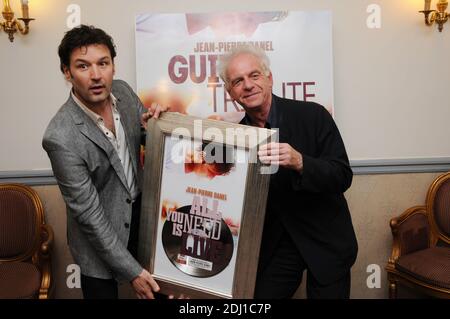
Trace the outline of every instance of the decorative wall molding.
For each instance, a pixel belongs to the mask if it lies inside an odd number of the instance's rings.
[[[450,170],[450,157],[440,157],[438,158],[422,158],[400,159],[387,159],[365,160],[350,160],[351,167],[355,175],[384,174],[393,174],[416,173],[424,173],[445,172]]]
[[[423,173],[445,172],[450,170],[450,157],[441,157],[439,158],[424,158],[402,159],[387,159],[365,160],[350,160],[351,167],[355,175],[388,174]],[[20,183],[33,186],[46,185],[56,185],[56,181],[51,170],[24,170],[22,171],[0,171],[0,183]]]
[[[20,183],[32,186],[47,185],[56,185],[56,179],[54,178],[52,170],[32,170],[28,171],[24,170],[25,171],[0,171],[0,183]]]

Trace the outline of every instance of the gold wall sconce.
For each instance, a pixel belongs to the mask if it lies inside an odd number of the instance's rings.
[[[425,2],[425,6],[423,11],[419,12],[424,13],[425,19],[425,24],[430,26],[434,24],[436,22],[438,25],[438,29],[441,33],[443,29],[443,25],[448,21],[450,14],[446,12],[446,10],[448,6],[448,1],[446,0],[438,0],[438,3],[436,5],[436,10],[431,10],[431,4],[432,0],[424,0]]]
[[[14,17],[14,13],[11,9],[10,5],[9,0],[3,0],[3,10],[2,15],[5,20],[4,22],[0,22],[0,30],[2,29],[8,34],[10,42],[14,42],[14,35],[18,30],[22,34],[26,35],[29,31],[29,22],[36,19],[29,18],[28,0],[21,0],[22,6],[22,18],[16,19]],[[18,21],[19,20],[23,21],[23,25]]]

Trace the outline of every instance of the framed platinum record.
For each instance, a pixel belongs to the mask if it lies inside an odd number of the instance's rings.
[[[148,123],[145,157],[143,194],[139,238],[139,260],[154,276],[161,288],[161,294],[183,294],[191,298],[253,298],[266,203],[271,167],[262,165],[257,159],[257,146],[276,140],[276,131],[213,120],[207,120],[181,114],[166,112],[158,120],[150,119]]]

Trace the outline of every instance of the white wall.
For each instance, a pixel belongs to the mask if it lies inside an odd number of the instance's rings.
[[[423,0],[280,0],[276,1],[230,0],[225,2],[197,0],[160,0],[108,1],[30,0],[30,12],[37,20],[32,22],[30,35],[24,36],[17,35],[13,44],[8,41],[6,33],[0,34],[0,150],[0,171],[9,171],[51,168],[48,159],[41,147],[41,139],[48,121],[67,98],[69,87],[64,81],[59,71],[59,63],[56,50],[64,32],[68,30],[66,24],[67,16],[66,9],[69,4],[75,3],[81,6],[81,23],[98,25],[112,35],[118,48],[116,63],[117,77],[126,80],[135,88],[135,60],[134,15],[139,12],[261,11],[268,10],[331,10],[333,15],[335,101],[337,122],[346,143],[350,159],[437,157],[450,157],[450,144],[446,141],[450,134],[450,102],[447,88],[450,74],[450,23],[446,23],[443,34],[423,24],[423,18],[418,12],[423,6]],[[382,29],[370,29],[366,27],[367,6],[373,3],[381,5]],[[17,13],[21,12],[16,0],[12,0]]]

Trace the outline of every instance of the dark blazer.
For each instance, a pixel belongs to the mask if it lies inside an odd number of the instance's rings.
[[[303,174],[282,168],[271,177],[260,258],[260,266],[264,266],[270,258],[281,235],[285,231],[290,235],[315,278],[322,284],[329,284],[346,274],[355,261],[357,253],[357,242],[346,200],[343,194],[351,185],[353,175],[341,136],[331,116],[324,107],[316,103],[295,101],[281,98],[273,95],[275,110],[275,122],[279,127],[279,135],[280,143],[287,143],[303,155]]]
[[[129,281],[140,274],[143,269],[127,250],[132,213],[131,197],[122,165],[115,149],[91,118],[69,97],[50,122],[43,137],[43,146],[49,156],[54,174],[67,207],[67,234],[69,247],[76,263],[80,265],[81,271],[84,275],[105,279],[113,278]],[[138,163],[140,142],[140,116],[143,111],[142,103],[125,81],[114,80],[111,91],[117,99],[117,106],[125,133],[135,175],[139,182],[141,174]]]

